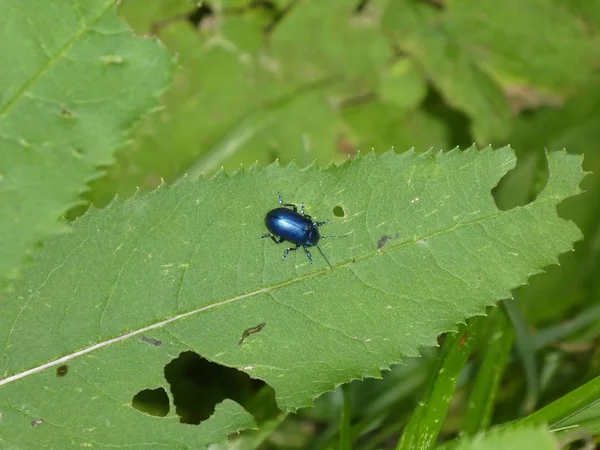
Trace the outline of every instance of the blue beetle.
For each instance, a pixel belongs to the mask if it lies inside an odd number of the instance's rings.
[[[282,196],[278,194],[279,207],[272,210],[267,213],[265,219],[265,225],[270,232],[259,237],[266,238],[270,237],[275,243],[280,244],[287,241],[297,246],[286,249],[283,254],[282,260],[285,260],[289,252],[297,250],[302,245],[310,263],[314,262],[308,247],[316,246],[330,267],[333,267],[319,246],[319,240],[322,238],[337,237],[344,237],[347,235],[334,235],[322,236],[318,228],[329,221],[314,222],[311,216],[304,213],[304,205],[302,205],[299,213],[296,204],[287,204],[283,203]],[[288,207],[292,207],[291,211]]]

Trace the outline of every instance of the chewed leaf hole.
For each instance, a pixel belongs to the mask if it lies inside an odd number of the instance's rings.
[[[240,404],[254,416],[258,413],[249,406],[250,400],[259,392],[268,387],[264,382],[250,378],[246,373],[211,362],[191,351],[181,353],[176,359],[165,365],[165,377],[170,385],[176,412],[180,417],[180,422],[188,424],[198,424],[207,419],[212,415],[217,404],[228,398]],[[272,389],[268,399],[275,404]]]
[[[543,151],[529,153],[518,157],[516,166],[505,174],[498,184],[492,191],[496,205],[500,210],[505,211],[534,202],[539,194],[545,187],[548,181],[549,171],[546,157]]]
[[[161,387],[156,389],[145,389],[137,393],[133,398],[132,405],[135,409],[153,416],[164,417],[169,413],[170,408],[168,395],[164,388]]]
[[[338,205],[333,208],[333,214],[337,217],[343,218],[347,216],[343,207],[339,205]]]

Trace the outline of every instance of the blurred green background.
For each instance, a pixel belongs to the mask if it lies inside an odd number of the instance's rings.
[[[218,0],[196,3],[185,0],[124,0],[119,10],[138,35],[157,36],[179,60],[172,87],[162,97],[162,109],[136,123],[130,146],[122,149],[104,176],[92,182],[86,200],[101,208],[115,197],[153,189],[163,181],[171,183],[183,176],[210,176],[222,167],[228,172],[256,163],[265,165],[277,159],[283,164],[293,161],[299,166],[343,161],[361,152],[445,150],[458,146],[511,145],[518,154],[518,165],[493,192],[500,209],[531,202],[546,182],[545,149],[585,154],[584,169],[598,174],[600,167],[600,2],[596,0],[330,0]],[[547,403],[600,374],[600,354],[596,350],[599,333],[600,186],[596,175],[589,175],[582,184],[587,193],[563,202],[558,214],[576,222],[586,237],[573,251],[517,292],[510,316],[517,328],[517,345],[526,352],[513,352],[494,415],[497,422],[514,419],[531,409]],[[430,350],[422,358],[392,369],[383,379],[351,383],[352,416],[359,435],[357,449],[382,448],[394,443],[434,362],[437,350]],[[262,444],[266,448],[326,448],[336,440],[342,395],[340,390],[319,398],[316,407],[270,425],[277,430]],[[454,437],[461,420],[461,411],[478,363],[476,352],[463,374],[442,437]],[[523,407],[524,394],[532,401]],[[71,218],[81,213],[81,208],[71,212]]]

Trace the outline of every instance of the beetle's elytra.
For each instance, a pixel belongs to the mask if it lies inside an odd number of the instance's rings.
[[[315,246],[323,256],[327,263],[332,267],[331,263],[322,251],[319,245],[320,238],[335,237],[343,237],[346,235],[338,235],[322,236],[318,228],[329,221],[314,222],[311,216],[304,213],[304,205],[302,205],[299,212],[296,204],[284,204],[281,195],[278,194],[279,207],[272,210],[267,213],[265,219],[265,225],[270,232],[259,237],[264,238],[270,237],[275,243],[280,244],[286,241],[296,246],[285,249],[282,259],[284,261],[290,251],[296,251],[301,245],[304,250],[310,263],[314,262],[308,247]]]

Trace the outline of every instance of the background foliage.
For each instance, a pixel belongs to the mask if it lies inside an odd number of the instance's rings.
[[[600,171],[600,3],[593,0],[476,1],[348,0],[215,0],[198,5],[185,0],[126,0],[116,9],[112,1],[65,0],[53,2],[0,1],[0,126],[1,288],[17,292],[29,282],[27,271],[22,284],[10,282],[36,263],[26,259],[48,236],[68,229],[59,216],[71,220],[81,215],[90,203],[101,209],[117,195],[124,197],[187,177],[211,176],[222,166],[229,174],[241,165],[296,162],[299,167],[339,162],[372,149],[377,153],[461,147],[510,144],[519,157],[517,165],[493,191],[497,205],[504,211],[533,201],[547,184],[548,170],[544,148],[585,155],[584,170]],[[575,221],[585,237],[559,262],[513,293],[517,301],[508,303],[444,341],[441,350],[431,349],[384,374],[383,380],[355,381],[317,399],[316,405],[289,416],[279,413],[272,401],[273,392],[233,373],[221,373],[222,390],[239,389],[236,401],[252,412],[260,430],[231,439],[239,448],[394,448],[435,427],[432,444],[461,436],[473,436],[490,426],[521,418],[532,427],[490,433],[487,438],[502,445],[551,441],[547,431],[534,426],[545,422],[555,429],[585,423],[593,433],[600,432],[597,410],[588,407],[600,398],[596,377],[600,375],[600,355],[595,347],[600,331],[598,301],[600,186],[596,175],[584,179],[585,194],[565,200],[558,209],[561,217]],[[175,394],[177,413],[189,423],[201,423],[218,434],[221,425],[193,406],[215,389],[194,383],[186,373],[204,364],[190,356],[165,377],[180,380],[181,395]],[[135,407],[164,416],[162,394],[147,392],[134,400]],[[227,401],[218,406],[239,418],[238,430],[251,425],[253,420],[234,402]],[[151,114],[172,73],[172,55],[178,56],[170,87],[161,98],[161,110]],[[437,410],[418,410],[431,399],[444,399]],[[476,439],[460,441],[459,447],[479,449]],[[443,368],[455,378],[432,377]],[[134,38],[122,21],[130,25],[141,38]]]

